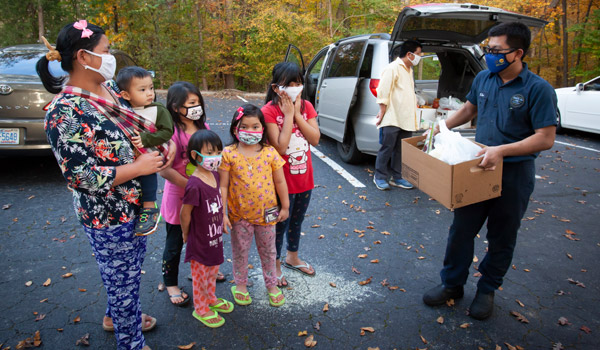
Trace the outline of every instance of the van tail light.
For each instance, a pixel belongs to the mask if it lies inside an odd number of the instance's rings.
[[[376,97],[377,97],[377,92],[376,90],[379,84],[380,80],[378,79],[371,79],[369,83],[369,88],[372,94]]]
[[[43,108],[44,111],[48,111],[49,107],[52,102],[53,101],[51,101],[47,103]]]

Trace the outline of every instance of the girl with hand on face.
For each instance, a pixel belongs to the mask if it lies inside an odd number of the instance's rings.
[[[303,78],[300,68],[294,63],[286,62],[276,64],[272,73],[273,77],[266,96],[265,105],[262,109],[267,125],[268,142],[276,149],[286,162],[283,168],[289,192],[290,214],[288,219],[277,224],[276,235],[277,260],[276,265],[278,286],[287,286],[288,284],[281,269],[282,263],[280,259],[284,235],[287,237],[287,253],[282,265],[286,267],[309,276],[314,276],[315,270],[310,264],[300,259],[298,255],[301,226],[309,204],[314,183],[310,146],[316,146],[320,138],[320,133],[316,119],[317,113],[310,102],[301,98],[301,94],[303,87]]]
[[[285,298],[278,286],[275,271],[276,250],[275,245],[275,223],[287,220],[289,204],[288,194],[282,167],[284,162],[275,149],[267,144],[264,132],[265,124],[263,115],[259,108],[249,103],[237,109],[234,114],[230,129],[233,142],[223,150],[223,161],[219,169],[221,192],[224,203],[228,209],[228,215],[224,217],[224,229],[231,232],[234,280],[235,284],[231,289],[235,302],[240,305],[249,305],[252,301],[247,289],[248,265],[248,254],[254,236],[261,263],[270,306],[279,307],[285,303]],[[278,208],[277,197],[281,204]]]

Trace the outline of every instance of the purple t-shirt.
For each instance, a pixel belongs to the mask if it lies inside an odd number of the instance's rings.
[[[193,205],[194,207],[191,213],[191,219],[187,243],[185,259],[186,263],[193,260],[207,266],[213,266],[222,264],[224,260],[223,253],[222,233],[223,227],[223,208],[219,185],[220,185],[219,177],[217,172],[213,172],[216,180],[216,189],[210,186],[197,177],[191,176],[187,183],[183,200],[183,204]]]

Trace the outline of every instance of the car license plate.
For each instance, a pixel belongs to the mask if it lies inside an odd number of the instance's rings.
[[[0,129],[0,145],[15,145],[19,144],[19,129]]]

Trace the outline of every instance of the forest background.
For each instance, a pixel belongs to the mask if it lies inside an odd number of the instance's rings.
[[[62,26],[77,19],[85,19],[104,28],[113,47],[129,53],[140,66],[156,72],[155,81],[157,88],[167,88],[173,81],[182,80],[193,82],[203,90],[237,89],[247,91],[266,91],[273,65],[283,60],[288,43],[293,43],[302,50],[306,64],[324,46],[341,38],[358,34],[390,32],[400,11],[407,5],[461,1],[427,0],[149,0],[145,1],[129,0],[1,0],[2,16],[0,22],[0,47],[38,42],[41,34],[53,42]],[[543,30],[534,31],[528,60],[529,67],[556,87],[570,86],[600,75],[600,0],[472,0],[477,4],[496,7],[549,21]]]

